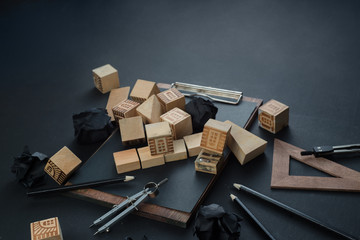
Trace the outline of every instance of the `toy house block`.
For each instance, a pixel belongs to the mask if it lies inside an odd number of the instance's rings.
[[[137,170],[141,168],[139,158],[136,150],[135,148],[133,149],[125,150],[113,153],[113,155],[117,172],[119,174],[131,171]]]
[[[231,128],[230,124],[219,121],[213,119],[209,119],[205,125],[203,131],[200,147],[217,153],[222,154],[226,142],[227,136]]]
[[[50,158],[45,166],[44,171],[48,174],[59,184],[63,184],[70,175],[80,166],[81,162],[81,160],[65,146],[61,149]]]
[[[276,133],[288,125],[289,117],[289,107],[273,99],[272,99],[259,108],[258,113],[258,118],[259,126],[266,130],[267,130],[272,133]]]
[[[63,238],[61,228],[57,217],[47,219],[31,223],[30,225],[31,233],[31,240],[63,240]]]
[[[145,125],[146,132],[148,144],[151,154],[151,155],[155,155],[169,153],[174,151],[172,133],[169,124],[166,122],[161,122],[157,123],[149,124]]]
[[[121,87],[120,86],[119,79],[117,70],[109,64],[105,65],[92,70],[95,87],[101,92],[103,93],[103,94],[108,92],[112,89]]]
[[[198,171],[213,174],[217,174],[219,170],[222,166],[224,161],[222,155],[206,150],[207,149],[202,149],[195,161],[195,170]]]
[[[180,109],[176,107],[171,110],[160,116],[161,121],[168,122],[172,130],[174,140],[175,139],[179,139],[183,138],[183,136],[191,135],[193,132],[191,115]]]
[[[127,118],[137,116],[136,108],[139,106],[139,103],[133,101],[128,99],[127,99],[114,106],[112,109],[116,124],[119,120],[123,118]]]
[[[115,119],[113,113],[112,108],[121,102],[127,99],[128,99],[129,91],[130,91],[130,87],[121,87],[123,88],[119,88],[113,89],[111,90],[109,95],[108,100],[106,107],[107,112],[110,117],[111,117],[111,121],[114,121]]]
[[[179,109],[185,110],[185,96],[175,88],[171,88],[167,90],[157,94],[157,96],[159,99],[164,112],[166,112],[176,107],[181,108]]]
[[[138,79],[135,84],[130,94],[131,99],[137,102],[142,103],[147,100],[150,96],[154,95],[160,92],[155,82],[144,80]]]
[[[200,153],[201,149],[200,145],[202,137],[202,132],[200,133],[198,133],[186,136],[183,137],[184,140],[187,148],[189,157],[197,156]]]
[[[178,139],[180,140],[175,140],[173,141],[174,151],[173,153],[169,153],[165,154],[165,162],[170,162],[174,161],[187,159],[187,152],[184,140],[182,139]]]
[[[160,122],[160,117],[163,113],[160,102],[159,101],[155,95],[154,95],[150,97],[144,102],[136,109],[138,115],[142,117],[144,124],[146,124]]]
[[[267,144],[267,141],[264,140],[228,120],[224,122],[232,125],[230,132],[228,136],[227,143],[228,146],[231,150],[242,166],[248,162],[258,156],[264,152]]]
[[[164,155],[162,154],[155,155],[151,155],[150,149],[147,145],[146,147],[140,148],[137,149],[140,158],[142,169],[158,166],[165,164],[165,162]]]
[[[135,145],[140,144],[145,142],[145,135],[142,118],[139,116],[135,116],[137,117],[124,118],[119,120],[120,132],[123,145]]]

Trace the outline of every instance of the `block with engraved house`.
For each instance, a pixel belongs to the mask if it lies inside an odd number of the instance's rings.
[[[164,91],[157,94],[157,98],[158,97],[164,112],[170,111],[172,109],[176,107],[181,108],[179,109],[185,110],[185,96],[179,91],[175,88],[171,88],[169,89]]]
[[[231,125],[217,120],[211,119],[210,118],[204,126],[201,142],[200,147],[220,154],[224,153],[223,152],[224,148],[226,142],[227,136],[231,128]]]
[[[141,164],[142,169],[158,166],[165,164],[164,154],[160,154],[154,155],[151,154],[149,146],[144,147],[140,148],[137,149]]]
[[[138,103],[142,103],[147,100],[147,99],[153,95],[155,95],[160,92],[155,82],[139,79],[138,79],[135,84],[132,91],[131,90],[130,96],[132,100],[138,102]]]
[[[148,124],[152,123],[161,122],[160,117],[163,113],[163,111],[161,105],[159,101],[155,95],[153,95],[150,97],[145,101],[137,107],[136,111],[138,115],[142,117],[144,124]]]
[[[289,107],[286,105],[273,99],[271,99],[271,100],[267,102],[262,106],[259,108],[258,113],[258,118],[259,126],[268,131],[272,133],[276,133],[288,125],[289,117]]]
[[[37,221],[30,224],[31,236],[31,240],[63,240],[63,238],[61,228],[59,222],[58,217],[54,217],[48,219]]]
[[[126,146],[131,145],[135,145],[143,143],[146,141],[145,135],[142,118],[139,116],[134,116],[136,117],[124,118],[119,120],[119,124],[122,143]]]
[[[123,118],[127,118],[137,116],[136,108],[140,105],[137,102],[127,99],[123,101],[122,101],[118,104],[112,108],[113,113],[115,120],[115,121],[117,124],[119,120]]]
[[[106,64],[106,65],[96,68],[92,70],[95,87],[103,94],[108,92],[112,89],[117,88],[119,88],[120,84],[119,82],[118,71],[113,67],[109,64]]]
[[[54,179],[60,185],[64,183],[76,169],[80,166],[81,162],[81,160],[69,149],[65,146],[61,149],[51,157],[50,158],[45,166],[44,171]]]
[[[145,125],[146,132],[148,144],[151,154],[151,155],[155,155],[168,153],[174,151],[173,144],[173,139],[171,129],[168,123],[166,122],[159,122],[157,123],[149,124]]]
[[[107,103],[106,108],[108,114],[111,118],[111,122],[115,120],[113,113],[112,108],[121,102],[127,99],[128,99],[129,91],[130,91],[130,87],[124,87],[120,88],[112,89],[110,92]]]
[[[172,130],[173,136],[175,140],[183,138],[184,136],[191,135],[193,132],[191,115],[187,113],[179,108],[176,107],[160,116],[161,121],[168,122]]]
[[[139,157],[138,156],[137,151],[134,147],[133,149],[123,150],[124,151],[114,152],[113,155],[114,159],[117,173],[119,174],[131,171],[137,170],[141,168],[140,163]]]
[[[194,134],[193,134],[186,136],[183,137],[184,140],[186,145],[189,156],[190,157],[196,156],[200,153],[201,149],[200,145],[201,143],[202,136],[202,132]]]
[[[223,155],[203,149],[202,149],[194,162],[195,166],[195,170],[198,171],[212,174],[216,174],[218,173],[220,168],[222,167],[224,162]]]
[[[165,158],[165,162],[170,162],[187,159],[187,152],[184,140],[183,139],[179,139],[173,141],[174,152],[165,154],[164,156]]]

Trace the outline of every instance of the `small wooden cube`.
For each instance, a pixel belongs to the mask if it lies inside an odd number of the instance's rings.
[[[264,152],[267,144],[267,141],[264,140],[228,120],[224,122],[232,125],[229,136],[228,137],[227,142],[228,146],[231,150],[242,166],[248,162],[258,156]]]
[[[139,116],[135,116],[137,117],[124,118],[119,120],[119,122],[121,137],[123,145],[135,145],[140,144],[145,142],[145,135],[142,118]]]
[[[105,65],[92,70],[95,87],[101,92],[104,94],[115,88],[119,88],[120,84],[119,82],[118,71],[113,67],[109,64]]]
[[[184,140],[188,151],[189,157],[197,156],[200,153],[201,149],[200,145],[202,137],[202,131],[201,133],[191,134],[193,135],[184,136]]]
[[[158,92],[157,96],[159,99],[164,112],[166,112],[176,107],[181,108],[179,109],[185,110],[185,96],[175,88],[171,88],[167,90],[159,93]]]
[[[113,113],[112,108],[121,102],[127,99],[128,99],[129,91],[130,91],[130,87],[123,87],[121,88],[112,89],[109,94],[108,101],[106,107],[108,114],[111,118],[111,122],[115,120]]]
[[[175,139],[180,139],[184,137],[184,136],[191,135],[193,132],[191,115],[180,109],[176,107],[169,111],[164,114],[160,116],[161,121],[163,121],[168,122],[172,130],[174,140]]]
[[[31,240],[63,240],[63,238],[61,228],[57,217],[47,219],[31,223],[30,225],[31,233]]]
[[[160,92],[155,82],[144,80],[138,79],[135,84],[130,94],[131,99],[139,103],[143,103],[145,101],[151,96]]]
[[[172,133],[169,124],[166,122],[161,122],[157,123],[149,124],[145,125],[146,132],[148,144],[151,154],[151,155],[155,155],[173,152],[174,151]]]
[[[213,119],[209,119],[205,125],[204,128],[200,146],[205,149],[221,154],[222,154],[226,142],[227,136],[231,128],[230,124],[219,121]]]
[[[140,148],[137,149],[140,158],[142,169],[151,168],[149,167],[159,166],[165,164],[165,162],[164,155],[162,154],[155,155],[151,155],[150,149],[147,145],[146,147]]]
[[[258,113],[258,118],[259,126],[266,130],[267,130],[272,133],[276,133],[288,125],[289,117],[289,107],[286,105],[273,99],[272,99],[259,108]]]
[[[195,161],[195,170],[198,171],[213,174],[217,174],[219,170],[222,166],[224,161],[223,156],[205,149],[202,149]]]
[[[71,174],[72,173],[80,166],[81,162],[81,160],[70,150],[65,146],[61,149],[50,158],[45,166],[44,171],[48,174],[60,185],[64,183]]]
[[[127,118],[137,116],[136,108],[140,105],[137,102],[127,99],[118,104],[112,108],[113,114],[116,122],[118,123],[119,120],[123,118]]]
[[[117,172],[119,174],[131,171],[137,170],[141,168],[139,158],[136,150],[135,148],[133,149],[125,150],[113,153],[113,155]]]
[[[160,122],[160,117],[163,113],[160,102],[159,101],[156,97],[157,96],[153,95],[150,97],[144,102],[136,109],[138,115],[142,117],[144,124],[146,124]]]
[[[170,162],[174,161],[187,159],[187,152],[184,140],[182,139],[178,139],[180,140],[175,140],[173,141],[174,151],[173,153],[169,153],[165,154],[165,162]]]

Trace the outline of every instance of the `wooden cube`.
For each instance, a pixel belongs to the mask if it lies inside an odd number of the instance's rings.
[[[65,146],[61,149],[50,158],[45,166],[44,171],[48,174],[59,184],[63,184],[71,174],[72,173],[80,166],[81,162],[81,160],[70,150]]]
[[[137,102],[127,99],[118,104],[112,108],[113,114],[116,122],[118,123],[119,120],[123,118],[127,118],[137,116],[136,108],[140,105]]]
[[[145,101],[151,96],[160,92],[155,82],[144,80],[138,79],[135,84],[130,94],[131,99],[139,103],[143,103]]]
[[[109,95],[108,100],[106,107],[108,114],[111,118],[111,122],[115,120],[112,108],[121,102],[127,99],[128,99],[129,91],[130,91],[130,87],[121,87],[123,88],[119,88],[113,89],[111,90]]]
[[[119,82],[118,71],[113,67],[109,64],[105,65],[92,70],[95,87],[101,92],[104,94],[115,88],[119,88],[120,84]]]
[[[217,174],[219,170],[222,166],[224,162],[223,156],[217,153],[209,151],[205,149],[202,149],[195,161],[195,170],[198,171],[213,174]]]
[[[140,148],[137,149],[140,159],[142,168],[144,169],[148,168],[165,164],[164,155],[162,154],[155,155],[151,155],[150,149],[147,145],[146,147]]]
[[[259,126],[266,130],[267,130],[272,133],[276,133],[288,125],[289,117],[289,107],[286,105],[273,99],[272,99],[259,108],[258,113],[258,120]]]
[[[191,134],[193,135],[184,136],[184,140],[188,151],[189,157],[197,156],[200,153],[201,149],[200,145],[202,137],[202,131],[201,133]]]
[[[181,108],[179,109],[185,110],[185,96],[175,88],[171,88],[167,90],[157,94],[157,96],[159,99],[164,112],[166,112],[176,107]]]
[[[228,120],[224,123],[230,123],[232,127],[228,136],[227,143],[228,146],[231,150],[242,166],[248,162],[264,152],[267,144],[267,141],[264,140]]]
[[[175,139],[180,139],[184,137],[184,136],[191,135],[193,132],[191,115],[180,109],[176,107],[169,111],[164,114],[160,116],[161,121],[163,121],[168,122],[172,130],[174,140]]]
[[[125,150],[113,153],[113,155],[117,172],[119,174],[131,171],[137,170],[141,168],[139,158],[136,150],[135,148],[133,149]]]
[[[180,140],[175,140],[173,141],[174,151],[173,153],[169,153],[165,154],[165,162],[170,162],[174,161],[187,159],[187,152],[184,140],[182,139],[178,139]]]
[[[31,223],[30,225],[31,233],[31,240],[63,240],[63,238],[61,228],[57,217],[47,219]]]
[[[159,101],[155,95],[153,95],[150,97],[144,102],[136,109],[138,115],[142,117],[144,124],[146,124],[160,122],[160,117],[163,113],[160,102]]]
[[[124,118],[119,120],[119,122],[121,137],[123,145],[135,145],[140,144],[145,142],[145,135],[142,118],[139,116],[135,116],[137,117]]]
[[[221,154],[222,154],[226,142],[227,136],[231,128],[230,124],[219,121],[213,119],[209,119],[205,125],[204,128],[200,146],[205,149]]]
[[[148,144],[151,154],[151,155],[155,155],[167,153],[172,152],[174,151],[173,144],[173,140],[171,130],[169,124],[166,122],[161,122],[157,123],[149,124],[145,125],[146,132]]]

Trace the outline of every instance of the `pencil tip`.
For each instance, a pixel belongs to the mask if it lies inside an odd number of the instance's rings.
[[[135,179],[135,177],[133,176],[125,176],[125,180],[123,181],[127,182]]]
[[[94,233],[94,236],[98,234],[100,232],[98,231]]]
[[[240,190],[241,186],[240,184],[234,183],[233,186],[239,190]]]
[[[237,197],[235,195],[231,194],[230,195],[230,196],[233,202],[233,200]]]
[[[92,224],[88,227],[90,228],[94,226],[96,224]]]

